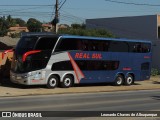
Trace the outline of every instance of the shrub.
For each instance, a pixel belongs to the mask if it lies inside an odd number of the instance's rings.
[[[151,76],[155,76],[160,74],[159,70],[154,68],[152,68],[151,71]]]

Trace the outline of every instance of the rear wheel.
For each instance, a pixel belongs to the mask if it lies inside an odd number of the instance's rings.
[[[116,80],[115,78],[114,85],[117,86],[121,86],[124,82],[124,77],[121,75],[117,75]]]
[[[48,88],[54,88],[58,86],[58,84],[59,80],[57,76],[53,75],[51,75],[48,80],[47,85]]]
[[[133,76],[129,74],[128,76],[127,74],[127,76],[124,83],[126,85],[132,85],[134,82]]]
[[[66,75],[63,79],[62,84],[61,82],[61,87],[66,88],[68,88],[72,86],[73,84],[73,77],[70,75]]]

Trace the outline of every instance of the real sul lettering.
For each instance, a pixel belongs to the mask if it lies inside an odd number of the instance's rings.
[[[85,53],[76,53],[74,58],[83,59],[102,59],[102,54],[98,53],[91,53],[93,54]]]

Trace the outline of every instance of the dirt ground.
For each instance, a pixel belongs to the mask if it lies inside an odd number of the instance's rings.
[[[135,82],[135,84],[131,86],[113,86],[110,84],[96,84],[78,85],[73,86],[75,87],[67,88],[61,88],[49,89],[45,87],[47,86],[23,86],[11,83],[7,78],[3,80],[0,84],[0,97],[18,96],[36,95],[46,95],[57,94],[74,93],[81,93],[94,92],[92,93],[99,92],[103,92],[118,91],[122,91],[139,90],[145,90],[160,89],[160,76],[154,76],[156,77],[151,77],[151,79],[150,80]]]

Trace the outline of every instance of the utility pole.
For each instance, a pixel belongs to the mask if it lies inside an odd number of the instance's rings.
[[[66,1],[67,0],[64,0],[64,1],[60,6],[59,8],[59,0],[56,0],[55,9],[55,16],[51,23],[52,23],[53,26],[54,24],[54,31],[57,35],[58,31],[58,30],[59,16],[59,11],[62,7]]]
[[[54,29],[54,31],[57,35],[58,30],[58,26],[59,16],[59,2],[60,1],[56,0],[55,11],[55,17],[53,21],[54,21],[54,26],[55,24]]]

